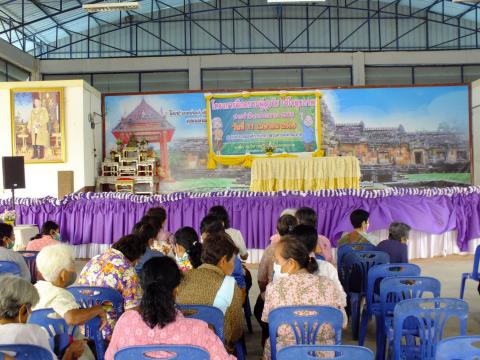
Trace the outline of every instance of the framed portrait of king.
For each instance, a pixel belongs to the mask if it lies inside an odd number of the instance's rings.
[[[65,162],[65,145],[64,106],[64,88],[17,88],[11,90],[12,151],[14,156],[24,156],[25,163],[29,164],[40,163],[60,163]]]

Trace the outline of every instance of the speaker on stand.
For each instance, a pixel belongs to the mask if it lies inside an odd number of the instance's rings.
[[[12,156],[10,157],[2,157],[3,184],[4,189],[11,189],[12,193],[12,207],[15,211],[15,189],[25,188],[25,177],[24,156]]]

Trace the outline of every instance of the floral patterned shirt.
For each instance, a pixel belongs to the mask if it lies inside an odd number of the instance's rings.
[[[193,269],[193,267],[189,259],[189,256],[187,252],[185,252],[185,254],[181,257],[175,256],[175,261],[176,259],[177,264],[181,271],[187,271]]]
[[[110,248],[102,254],[93,257],[84,267],[79,276],[78,285],[85,286],[100,286],[113,288],[123,295],[124,302],[124,307],[126,310],[139,306],[142,295],[142,291],[136,271],[133,266],[120,251]],[[108,323],[104,330],[104,335],[108,338],[112,335],[116,317],[113,311],[107,311],[107,317]]]
[[[342,298],[338,291],[337,287],[333,281],[325,277],[307,273],[298,273],[291,275],[282,277],[270,283],[267,287],[265,295],[265,303],[262,316],[262,321],[268,322],[269,313],[276,308],[284,306],[294,306],[309,305],[330,306],[338,308],[342,311],[344,318],[343,326],[346,327],[347,323],[347,317],[342,305]],[[278,330],[277,341],[277,352],[283,347],[296,344],[295,337],[290,327],[286,326],[280,326]],[[317,344],[321,345],[334,344],[335,337],[333,330],[329,325],[323,325],[320,329],[317,339]],[[265,343],[263,359],[267,360],[271,358],[270,340]]]

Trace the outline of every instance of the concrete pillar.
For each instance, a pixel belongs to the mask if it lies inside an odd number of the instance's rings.
[[[189,90],[200,90],[201,88],[201,60],[199,56],[193,56],[195,57],[191,57],[188,59],[189,83]]]
[[[354,86],[364,86],[365,84],[365,54],[362,52],[354,52],[352,58],[353,83]]]

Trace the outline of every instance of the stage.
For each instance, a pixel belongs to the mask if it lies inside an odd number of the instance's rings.
[[[122,193],[77,193],[69,195],[60,200],[50,197],[40,199],[20,198],[16,200],[17,224],[41,224],[47,220],[53,220],[60,224],[62,238],[76,246],[76,255],[81,258],[94,256],[123,235],[129,233],[134,224],[144,215],[148,208],[162,205],[168,212],[167,229],[172,232],[183,226],[191,226],[198,230],[201,219],[212,205],[224,205],[230,214],[232,227],[241,230],[251,255],[250,262],[258,262],[263,250],[269,243],[270,236],[275,233],[276,222],[281,211],[286,208],[311,207],[317,211],[319,220],[318,231],[328,237],[334,246],[344,231],[350,231],[349,214],[353,209],[362,208],[370,212],[370,232],[374,232],[380,241],[386,237],[386,229],[393,220],[408,223],[413,229],[409,245],[410,258],[433,256],[474,250],[480,235],[480,186],[424,189],[408,188],[392,188],[385,190],[330,190],[315,192],[254,193],[249,192],[185,193],[145,196]],[[10,199],[0,200],[0,213],[9,207]]]

